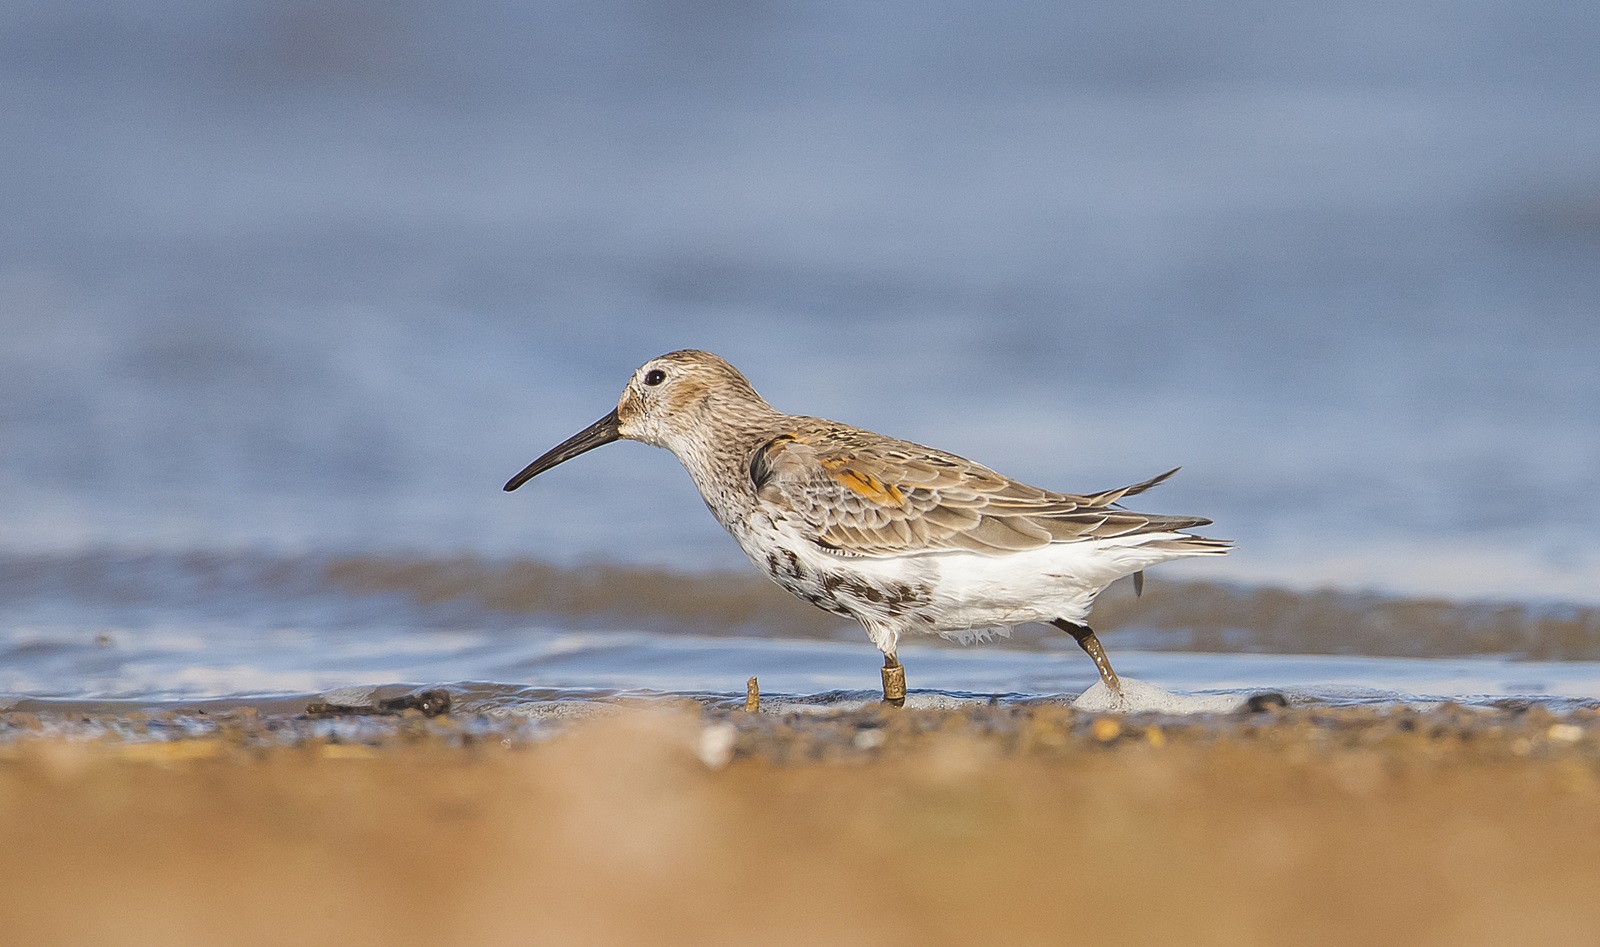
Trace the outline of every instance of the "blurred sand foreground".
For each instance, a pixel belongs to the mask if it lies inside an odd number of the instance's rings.
[[[483,737],[449,718],[397,720],[376,738],[353,743],[260,730],[248,719],[213,736],[158,743],[48,736],[12,724],[0,757],[0,944],[895,944],[1057,944],[1115,940],[1131,944],[1600,944],[1600,715],[1524,711],[1305,709],[1197,720],[1098,717],[1052,705],[802,715],[712,713],[690,706],[628,710],[567,724],[543,739]]]

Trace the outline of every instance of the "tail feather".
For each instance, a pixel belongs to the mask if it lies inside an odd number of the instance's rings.
[[[1219,555],[1227,553],[1233,546],[1232,540],[1221,540],[1189,535],[1182,535],[1177,537],[1155,540],[1142,544],[1146,548],[1150,548],[1168,551],[1182,555]]]
[[[1117,504],[1123,498],[1140,494],[1165,481],[1179,471],[1182,467],[1176,467],[1145,481],[1124,487],[1091,494],[1087,497],[1091,506],[1099,507]]]
[[[1206,517],[1173,515],[1145,514],[1135,514],[1147,520],[1147,525],[1140,529],[1139,532],[1157,532],[1178,531],[1203,526],[1211,525],[1213,521]]]
[[[1140,521],[1131,528],[1118,531],[1102,531],[1103,535],[1123,535],[1134,536],[1152,533],[1179,533],[1177,537],[1158,539],[1140,545],[1146,548],[1168,551],[1181,555],[1223,554],[1232,546],[1231,541],[1210,539],[1181,533],[1182,530],[1209,525],[1214,521],[1206,517],[1133,513],[1109,513],[1106,523],[1131,518]],[[1144,492],[1172,477],[1181,467],[1175,467],[1148,480],[1125,487],[1090,495],[1086,506],[1093,508],[1113,507],[1119,510],[1127,509],[1117,501]],[[1136,584],[1142,587],[1142,580],[1136,580]]]

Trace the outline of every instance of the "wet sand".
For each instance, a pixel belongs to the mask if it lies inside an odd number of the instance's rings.
[[[206,736],[158,740],[64,734],[30,714],[0,714],[0,944],[764,944],[1067,943],[1115,938],[1128,943],[1445,945],[1600,941],[1600,715],[1511,709],[1292,708],[1247,715],[1179,718],[1097,716],[1054,704],[757,715],[685,704],[630,707],[554,725],[402,715],[334,733],[307,720],[235,711]]]

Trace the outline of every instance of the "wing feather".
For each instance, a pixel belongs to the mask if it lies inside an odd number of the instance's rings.
[[[994,556],[1059,543],[1176,530],[1209,523],[1205,518],[1143,515],[1114,506],[1119,500],[1142,492],[1170,477],[1174,470],[1138,484],[1089,495],[1059,494],[1021,483],[958,456],[817,419],[796,418],[797,428],[763,443],[749,459],[750,478],[760,500],[798,518],[819,545],[846,555],[876,556],[963,549]]]

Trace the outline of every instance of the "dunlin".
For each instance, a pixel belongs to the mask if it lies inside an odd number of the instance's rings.
[[[959,456],[827,420],[786,414],[771,407],[733,365],[710,353],[685,349],[648,361],[633,374],[613,411],[529,464],[503,487],[510,492],[544,471],[603,444],[626,438],[669,449],[681,460],[711,512],[753,562],[782,588],[822,609],[858,621],[884,656],[882,675],[885,700],[901,705],[907,689],[896,649],[903,634],[936,634],[961,637],[1027,622],[1048,622],[1072,635],[1094,662],[1106,687],[1119,696],[1121,685],[1092,629],[1084,622],[1097,595],[1116,580],[1172,558],[1225,553],[1230,543],[1181,532],[1211,522],[1203,517],[1136,514],[1119,503],[1161,482],[1175,471],[1123,488],[1085,495],[1057,493],[1021,483]]]

